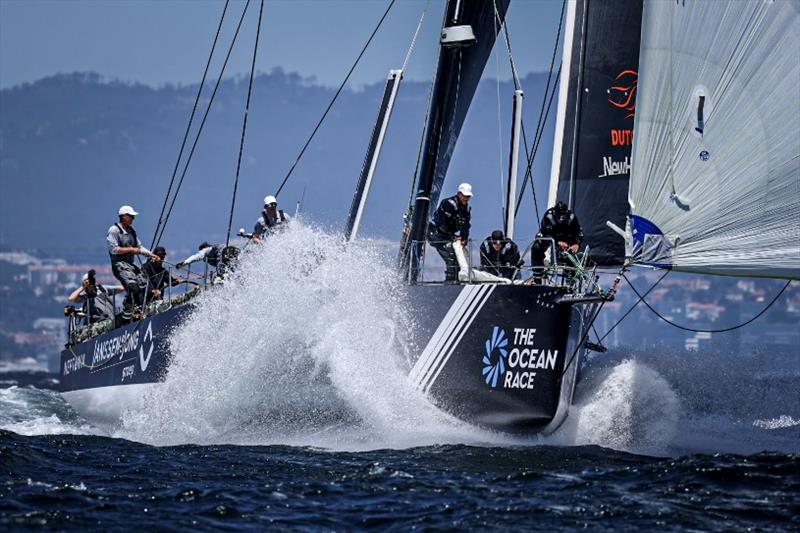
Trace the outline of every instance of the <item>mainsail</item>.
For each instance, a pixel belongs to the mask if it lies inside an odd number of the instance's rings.
[[[798,1],[647,1],[643,16],[639,90],[636,114],[631,185],[628,254],[638,262],[703,273],[800,279],[800,18]]]
[[[437,69],[426,127],[417,181],[409,235],[405,238],[401,256],[405,268],[411,268],[410,279],[416,280],[417,262],[422,254],[431,209],[435,209],[456,143],[483,71],[496,39],[497,25],[503,21],[511,0],[448,0],[445,10]]]
[[[622,265],[625,257],[624,241],[606,223],[610,222],[624,228],[627,212],[627,201],[637,86],[642,0],[574,0],[569,2],[562,66],[549,200],[550,207],[560,199],[569,205],[580,221],[593,261],[602,266]]]

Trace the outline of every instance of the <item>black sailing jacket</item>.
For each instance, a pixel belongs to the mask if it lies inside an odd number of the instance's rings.
[[[457,195],[445,199],[441,202],[433,217],[429,230],[429,234],[430,240],[454,240],[457,235],[463,239],[469,239],[471,209],[469,205],[463,205],[458,201]]]

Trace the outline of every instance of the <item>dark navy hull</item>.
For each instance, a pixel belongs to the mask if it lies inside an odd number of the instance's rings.
[[[584,333],[584,323],[594,304],[560,303],[565,291],[553,287],[484,285],[423,285],[409,287],[411,303],[418,311],[413,327],[404,328],[403,343],[409,350],[409,379],[441,409],[465,421],[505,431],[532,432],[552,430],[563,421],[572,398],[578,362],[582,354],[577,345]],[[147,389],[164,380],[171,360],[168,341],[172,332],[188,315],[192,305],[186,304],[104,334],[63,351],[61,357],[61,381],[63,394],[81,414],[94,421],[101,420],[112,424],[124,409],[140,402]],[[574,354],[577,359],[565,370],[565,365]]]
[[[170,361],[168,339],[174,328],[180,324],[189,311],[191,306],[187,304],[170,309],[137,322],[108,332],[78,344],[61,352],[60,368],[62,393],[84,389],[159,382],[164,380]]]
[[[421,347],[410,371],[410,379],[441,408],[457,417],[480,425],[508,431],[534,432],[554,429],[563,421],[572,398],[578,365],[584,349],[577,346],[584,334],[584,325],[597,304],[576,305],[560,302],[565,293],[553,287],[489,285],[412,286],[411,291],[424,319],[416,329],[417,344]],[[565,371],[565,365],[574,355],[575,359]]]

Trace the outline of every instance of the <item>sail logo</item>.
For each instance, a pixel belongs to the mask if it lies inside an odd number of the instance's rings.
[[[625,113],[625,119],[632,118],[635,116],[636,98],[636,94],[638,83],[638,71],[631,69],[625,69],[617,74],[611,87],[607,88],[608,100],[609,104]]]
[[[559,350],[544,349],[536,346],[536,328],[513,328],[513,343],[511,343],[504,330],[498,326],[494,326],[490,338],[485,341],[485,354],[482,359],[483,367],[482,371],[484,380],[491,388],[516,389],[533,389],[538,370],[555,370]]]
[[[614,146],[631,146],[633,138],[633,129],[610,129],[611,145]]]
[[[598,176],[599,178],[629,174],[631,169],[630,158],[626,156],[623,160],[614,161],[611,156],[603,157],[603,165],[604,173]]]
[[[482,371],[485,382],[493,388],[497,388],[498,378],[505,373],[505,359],[509,353],[506,349],[508,341],[505,331],[498,326],[494,326],[491,338],[486,340],[485,345],[485,354],[482,360],[484,366]],[[493,362],[495,352],[497,352],[496,362]]]

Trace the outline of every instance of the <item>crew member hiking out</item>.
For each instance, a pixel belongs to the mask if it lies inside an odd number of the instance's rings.
[[[494,230],[491,235],[484,240],[480,247],[480,257],[482,270],[499,277],[501,277],[512,280],[516,278],[521,262],[518,246],[510,239],[506,239],[502,230]]]
[[[463,183],[459,185],[457,194],[442,201],[438,207],[430,223],[428,233],[428,242],[434,247],[445,262],[445,282],[457,281],[459,268],[453,247],[453,243],[460,240],[462,245],[466,248],[469,238],[471,211],[469,202],[473,194],[471,184]]]
[[[563,201],[559,201],[555,206],[547,210],[542,218],[540,230],[536,237],[537,239],[532,249],[532,265],[540,274],[543,268],[546,251],[551,248],[551,240],[541,240],[551,238],[555,242],[559,259],[563,260],[563,252],[577,253],[583,240],[583,232],[576,216]]]
[[[263,239],[266,235],[285,229],[290,217],[282,210],[278,209],[277,200],[274,196],[269,195],[264,198],[264,207],[259,218],[254,227],[252,238],[258,241]]]
[[[123,205],[118,211],[119,221],[111,226],[107,233],[107,244],[111,261],[112,273],[121,283],[127,293],[123,306],[123,312],[122,317],[124,321],[129,321],[134,318],[135,308],[143,304],[147,283],[146,278],[134,261],[135,255],[141,255],[153,258],[153,254],[142,245],[132,224],[135,217],[138,213],[129,205]]]
[[[198,248],[198,252],[176,264],[177,269],[181,269],[197,261],[204,261],[209,265],[217,269],[217,275],[221,280],[225,275],[233,270],[234,264],[239,254],[239,249],[234,246],[226,246],[222,244],[213,244],[206,242],[202,242]]]

